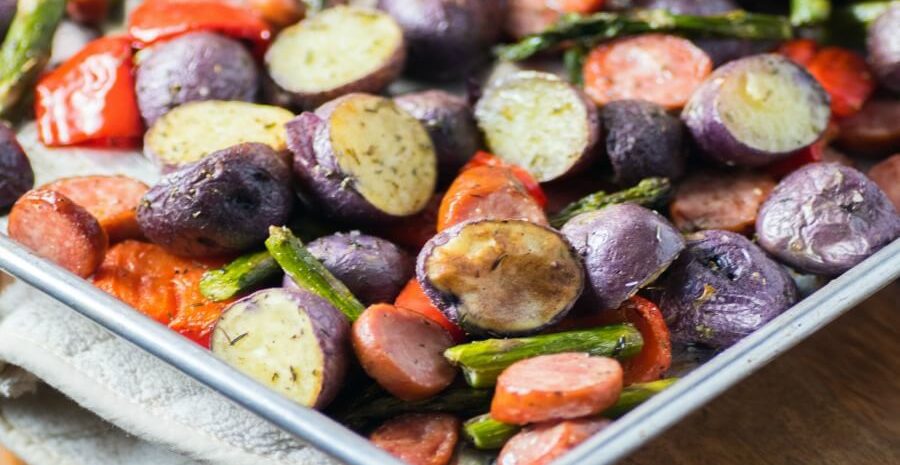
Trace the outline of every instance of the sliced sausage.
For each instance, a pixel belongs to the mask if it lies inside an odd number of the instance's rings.
[[[443,351],[453,345],[453,340],[448,332],[430,319],[414,311],[385,304],[376,304],[368,308],[353,325],[352,336],[353,347],[364,370],[390,393],[401,399],[409,401],[424,399],[440,392],[450,384],[455,376],[455,370],[443,356]]]
[[[535,357],[517,362],[506,369],[498,378],[490,413],[494,419],[508,423],[521,425],[552,420],[571,419],[600,413],[617,401],[623,387],[623,369],[617,360],[606,357],[593,357],[583,353],[562,353]]]
[[[458,419],[452,415],[439,413],[430,413],[426,414],[406,414],[387,421],[370,434],[370,439],[373,444],[411,465],[447,465],[452,457],[459,435],[460,423]]]
[[[713,229],[722,229],[740,233],[748,233],[752,231],[759,209],[776,184],[774,179],[767,174],[755,172],[718,172],[706,171],[689,176],[677,189],[675,197],[670,207],[671,218],[678,229],[685,233]]]
[[[144,194],[148,191],[148,186],[142,182],[125,176],[82,176],[61,179],[44,186],[43,188],[61,193],[77,204],[88,210],[99,222],[108,235],[111,242],[116,242],[127,239],[136,239],[142,237],[137,221],[136,212],[139,203]]]
[[[10,237],[33,251],[81,277],[88,277],[100,266],[108,246],[107,235],[96,219],[86,210],[58,192],[46,190],[34,190],[27,193],[17,201],[10,212],[8,230]]]
[[[896,99],[886,100],[877,100],[873,99],[866,103],[860,111],[853,116],[844,120],[840,124],[840,134],[836,144],[851,154],[872,157],[878,157],[900,152],[900,100]]]
[[[875,165],[869,170],[868,175],[887,195],[893,204],[896,210],[900,213],[900,154],[896,154]]]
[[[450,186],[441,203],[438,218],[437,230],[441,231],[451,226],[467,221],[486,219],[498,220],[511,219],[520,219],[543,225],[548,224],[545,212],[529,193],[523,183],[508,169],[492,166],[478,166],[463,171]]]
[[[610,420],[598,418],[584,418],[541,424],[527,428],[513,436],[504,446],[500,453],[497,461],[497,465],[546,465],[568,452],[610,424]]]
[[[34,174],[28,158],[21,146],[18,142],[14,131],[4,123],[0,123],[0,210],[4,210],[10,206],[22,195],[32,188],[34,183]]]

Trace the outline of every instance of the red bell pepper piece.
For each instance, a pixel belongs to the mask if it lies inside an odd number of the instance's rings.
[[[506,168],[512,171],[513,175],[523,184],[530,195],[543,209],[547,203],[547,198],[540,185],[530,173],[525,169],[514,164],[509,163],[499,158],[492,154],[482,151],[478,151],[461,170],[461,171],[480,166],[492,166]]]
[[[246,7],[229,3],[221,0],[147,0],[134,10],[129,19],[128,31],[135,41],[134,46],[140,48],[190,32],[199,31],[214,31],[241,40],[249,40],[258,54],[264,52],[272,37],[272,30],[254,11]]]
[[[821,138],[809,146],[788,158],[772,163],[765,168],[768,173],[779,179],[787,175],[805,165],[811,163],[823,161],[826,147],[838,136],[839,130],[838,125],[832,120]]]
[[[817,43],[810,39],[795,39],[782,43],[776,51],[776,53],[780,54],[805,67],[812,61],[816,54],[818,49]]]
[[[40,139],[46,146],[63,146],[86,143],[105,145],[135,145],[143,135],[143,126],[136,99],[133,71],[133,54],[129,37],[110,37],[96,39],[58,68],[43,77],[36,86],[35,106],[36,118]]]

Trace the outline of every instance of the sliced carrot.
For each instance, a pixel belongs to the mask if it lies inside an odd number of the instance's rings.
[[[586,93],[600,106],[616,100],[631,99],[648,100],[669,109],[677,109],[683,107],[699,85],[712,72],[712,61],[704,52],[687,39],[663,34],[646,34],[605,43],[593,49],[584,63],[583,72]]]
[[[644,342],[641,352],[637,355],[621,362],[624,373],[624,381],[625,385],[641,382],[647,382],[660,379],[669,368],[672,360],[670,333],[660,309],[652,302],[639,296],[633,296],[616,309],[580,315],[567,318],[547,332],[556,332],[622,323],[632,323],[641,334]]]
[[[542,208],[546,206],[547,202],[547,197],[540,185],[537,181],[526,169],[503,160],[490,153],[482,151],[478,151],[461,170],[461,172],[479,166],[495,166],[509,169],[512,173],[524,186],[527,191]]]
[[[430,413],[428,414],[406,414],[389,420],[380,426],[370,435],[370,439],[374,445],[386,451],[411,465],[447,465],[451,460],[459,435],[460,421],[450,414]]]
[[[522,183],[507,168],[485,165],[463,170],[450,186],[441,203],[438,215],[437,230],[441,231],[451,226],[467,221],[481,219],[524,219],[541,224],[547,224],[546,215],[541,207],[526,190]]]
[[[460,327],[449,320],[440,310],[435,307],[426,295],[418,282],[415,278],[410,280],[395,300],[394,305],[403,308],[416,312],[435,322],[449,332],[455,343],[459,344],[466,341],[466,335]]]
[[[232,301],[212,302],[202,296],[198,284],[205,271],[225,265],[220,261],[187,259],[170,254],[161,247],[153,244],[131,240],[127,240],[111,247],[92,281],[99,288],[123,301],[150,317],[206,347],[212,328],[224,309]]]
[[[811,63],[817,52],[818,48],[818,44],[814,41],[810,39],[795,39],[782,43],[776,51],[776,53],[780,54],[805,67]]]
[[[831,107],[833,115],[840,118],[850,116],[858,112],[875,90],[875,83],[865,59],[860,55],[850,50],[838,47],[825,47],[818,51],[807,67],[808,71],[813,75],[831,96]]]
[[[561,353],[535,357],[517,362],[504,370],[498,378],[490,413],[491,417],[499,421],[521,425],[546,421],[577,418],[600,413],[617,401],[623,387],[623,373],[621,365],[615,359],[604,357],[593,357],[583,353]]]
[[[8,232],[10,237],[33,251],[38,255],[48,259],[77,275],[83,277],[89,277],[99,266],[108,247],[108,238],[98,221],[85,209],[58,192],[42,189],[37,189],[28,192],[18,199],[11,209],[8,220]]]
[[[61,193],[86,209],[96,218],[107,233],[111,242],[116,242],[126,239],[136,239],[142,236],[136,217],[136,210],[141,199],[148,189],[147,185],[140,181],[124,176],[84,176],[60,179],[42,187]]]
[[[573,420],[545,423],[526,428],[514,436],[505,444],[498,457],[497,465],[547,465],[568,452],[610,424],[610,420],[599,418],[583,418]]]

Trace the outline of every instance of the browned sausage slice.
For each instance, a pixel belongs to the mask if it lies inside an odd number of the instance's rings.
[[[875,165],[871,168],[868,174],[871,179],[885,192],[893,204],[898,213],[900,213],[900,154],[896,154]]]
[[[894,99],[890,100],[870,100],[857,114],[842,121],[840,125],[840,131],[837,143],[843,149],[852,154],[874,157],[900,152],[900,100]]]
[[[497,461],[497,465],[546,465],[563,455],[610,424],[609,420],[597,418],[583,418],[585,419],[568,420],[552,423],[546,423],[527,428],[514,436],[507,442],[501,451]]]
[[[430,414],[408,414],[389,420],[378,428],[371,434],[370,439],[376,446],[390,453],[405,462],[412,465],[446,465],[452,457],[458,438],[460,423],[456,417],[448,414],[434,413]]]
[[[490,413],[491,417],[502,422],[522,425],[553,420],[571,419],[600,413],[617,401],[623,387],[623,369],[617,360],[606,357],[593,357],[583,353],[562,353],[536,357],[516,362],[499,375]]]
[[[413,311],[387,304],[376,304],[368,308],[353,325],[352,340],[355,352],[364,370],[390,393],[401,399],[409,401],[424,399],[440,392],[450,384],[455,376],[455,370],[443,356],[443,351],[453,345],[453,340],[448,332],[426,317]]]
[[[15,203],[9,215],[8,231],[11,238],[29,248],[39,255],[51,260],[70,271],[82,277],[88,277],[97,269],[102,261],[108,246],[108,238],[98,221],[86,210],[58,192],[38,189],[28,192]]]
[[[136,216],[136,210],[141,199],[148,190],[148,186],[142,182],[125,176],[82,176],[60,179],[42,187],[59,192],[86,209],[98,220],[112,242],[128,239],[136,239],[142,237]]]
[[[715,172],[709,171],[695,174],[687,178],[677,189],[675,198],[670,207],[671,218],[678,229],[685,233],[711,229],[721,229],[742,233],[752,232],[759,209],[776,184],[773,178],[767,174],[754,172]]]

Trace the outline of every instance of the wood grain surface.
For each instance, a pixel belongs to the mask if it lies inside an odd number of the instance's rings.
[[[698,464],[731,465],[900,465],[900,282],[895,282],[712,402],[623,461],[620,465],[693,465]]]

